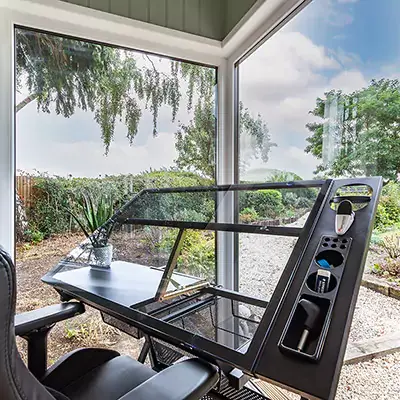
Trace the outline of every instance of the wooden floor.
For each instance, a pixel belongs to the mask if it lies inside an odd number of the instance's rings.
[[[261,393],[268,399],[273,400],[290,400],[290,398],[286,396],[286,394],[278,387],[267,382],[257,379],[251,379],[251,384],[255,386],[256,389]]]

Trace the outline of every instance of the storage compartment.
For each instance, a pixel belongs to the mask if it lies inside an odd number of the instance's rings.
[[[143,335],[141,331],[135,327],[120,320],[104,312],[101,312],[101,317],[102,315],[103,322],[137,339],[142,339]]]
[[[302,355],[307,355],[312,357],[316,357],[318,350],[318,345],[322,336],[325,324],[330,310],[331,302],[330,300],[315,296],[303,295],[298,302],[289,324],[283,337],[282,346],[284,349],[295,352]],[[301,304],[302,299],[309,301],[313,305],[317,306],[319,311],[312,328],[307,327],[307,320],[310,316]],[[299,348],[305,330],[309,330],[301,350]]]
[[[346,263],[348,254],[352,241],[352,237],[322,236],[316,250],[305,279],[281,337],[278,344],[281,349],[297,356],[305,357],[316,362],[321,355],[330,321],[330,316],[336,300],[337,293],[339,289],[341,278],[346,267]],[[304,301],[308,301],[307,306],[312,313],[315,306],[318,308],[318,317],[313,323],[312,329],[304,333],[308,316],[304,307]],[[302,344],[300,351],[298,344]]]
[[[307,281],[307,285],[310,290],[314,292],[318,293],[319,291],[317,287],[317,272],[313,272],[308,278]],[[332,292],[337,286],[337,280],[336,278],[332,273],[329,280],[328,289],[324,291],[327,293]]]
[[[335,250],[325,250],[317,254],[317,255],[315,259],[318,265],[322,265],[320,263],[321,260],[325,260],[329,265],[335,268],[343,264],[344,260],[344,256],[339,251]],[[342,244],[332,242],[331,246],[332,248],[336,248]],[[323,245],[327,243],[325,242],[324,241]]]

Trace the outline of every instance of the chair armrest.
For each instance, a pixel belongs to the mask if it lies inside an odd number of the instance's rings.
[[[23,336],[31,332],[39,329],[73,317],[84,312],[85,310],[83,303],[73,302],[70,303],[63,303],[49,306],[39,309],[19,314],[15,316],[15,334],[18,336]]]
[[[152,399],[175,400],[198,400],[210,391],[218,381],[219,376],[216,368],[210,364],[204,362],[199,359],[188,359],[165,369],[132,390],[119,400],[148,400]]]

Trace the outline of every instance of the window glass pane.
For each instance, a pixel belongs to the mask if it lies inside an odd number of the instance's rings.
[[[17,234],[22,280],[29,272],[29,284],[20,290],[21,298],[25,296],[31,300],[48,298],[37,287],[40,277],[85,238],[85,233],[91,233],[136,194],[146,188],[205,186],[215,184],[215,140],[216,136],[215,91],[216,69],[173,60],[164,57],[21,28],[15,29],[16,102]],[[115,259],[145,265],[164,266],[177,233],[154,227],[147,230],[128,230],[115,233]],[[191,261],[182,271],[191,273],[198,269],[212,281],[215,276],[215,234],[194,231],[189,233],[182,256]],[[209,205],[205,198],[200,209],[194,210],[192,199],[170,197],[165,212],[179,212],[179,217],[187,220],[212,219],[214,210],[202,206]],[[137,245],[129,248],[128,243]]]
[[[396,180],[399,169],[398,156],[399,152],[398,123],[399,113],[397,107],[399,97],[398,66],[398,49],[400,38],[396,21],[399,11],[399,3],[394,1],[337,1],[317,0],[310,4],[241,63],[239,68],[241,113],[240,158],[240,180],[262,181],[273,178],[285,172],[288,179],[310,179],[320,176],[361,176],[382,175],[387,179]]]
[[[399,257],[392,252],[400,246],[400,134],[399,29],[400,2],[393,0],[314,0],[238,65],[239,81],[239,182],[285,181],[382,175],[385,183],[378,209],[372,243],[365,270],[365,279],[381,279],[385,282],[400,282]],[[294,243],[292,238],[243,235],[239,240],[239,287],[249,294],[268,298],[285,265]],[[305,192],[300,196],[290,193],[280,196],[278,192],[269,197],[269,205],[274,204],[273,210],[256,210],[256,204],[251,205],[238,202],[238,218],[253,219],[253,223],[266,218],[286,226],[302,225],[310,210],[310,193]],[[363,337],[380,336],[375,313],[368,314],[370,293],[361,287],[362,313],[355,316]],[[358,185],[342,187],[336,194],[332,208],[345,197],[354,196],[354,210],[362,209],[370,193],[370,188]],[[385,333],[392,332],[398,318],[385,321]],[[360,336],[354,328],[350,336],[352,341],[360,340]]]

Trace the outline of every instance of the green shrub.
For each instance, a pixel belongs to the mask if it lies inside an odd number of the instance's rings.
[[[383,204],[379,203],[377,207],[377,209],[374,228],[378,230],[379,231],[384,231],[386,227],[390,226],[391,222],[389,219],[388,215]]]
[[[400,223],[400,183],[391,182],[386,185],[383,189],[381,198],[377,208],[377,213],[375,223],[375,227],[379,230],[384,230],[387,228]]]
[[[383,262],[376,264],[372,267],[372,272],[379,275],[396,277],[400,277],[400,234],[395,232],[396,233],[390,233],[382,234],[379,242],[379,246],[387,253],[387,256]]]
[[[258,220],[259,218],[259,216],[255,209],[250,207],[246,207],[248,208],[245,208],[240,212],[239,219],[241,223],[250,223]]]
[[[45,238],[56,233],[64,233],[78,230],[79,226],[67,210],[71,211],[76,214],[80,212],[77,200],[85,194],[89,194],[94,199],[103,195],[113,200],[114,209],[119,208],[129,200],[133,195],[146,188],[205,186],[211,185],[213,182],[194,173],[170,170],[144,172],[138,175],[122,175],[93,178],[81,178],[50,176],[46,174],[36,174],[31,176],[33,183],[32,191],[33,195],[30,207],[26,211],[30,231],[36,230],[42,232]],[[180,203],[174,206],[180,211],[184,209],[200,211],[210,218],[214,208],[214,204],[209,197],[207,203],[197,204],[195,209],[193,202],[200,202],[201,196],[188,196],[180,196]]]
[[[298,207],[299,198],[293,191],[283,190],[282,191],[282,201],[285,207],[296,208]]]
[[[210,281],[215,281],[215,237],[214,232],[195,231],[191,230],[186,236],[181,255],[178,259],[178,270],[185,273],[207,279]]]
[[[206,279],[210,281],[215,281],[215,236],[214,232],[195,230],[187,230],[180,255],[177,262],[177,271]],[[161,232],[163,237],[157,244],[152,243],[161,251],[170,252],[176,239],[176,230],[160,230],[159,233]]]
[[[25,239],[33,244],[37,244],[43,241],[44,237],[43,233],[37,230],[28,230],[26,231],[25,232]]]
[[[277,190],[260,190],[256,191],[248,192],[246,204],[246,207],[252,208],[256,211],[259,216],[266,218],[276,218],[282,215],[284,208],[282,200],[282,194]]]
[[[396,259],[400,257],[400,235],[395,233],[390,233],[384,235],[380,244],[380,245],[386,252],[391,259]]]
[[[382,263],[376,264],[372,267],[372,272],[378,275],[384,276],[387,277],[400,277],[400,260],[398,259],[387,258]]]

